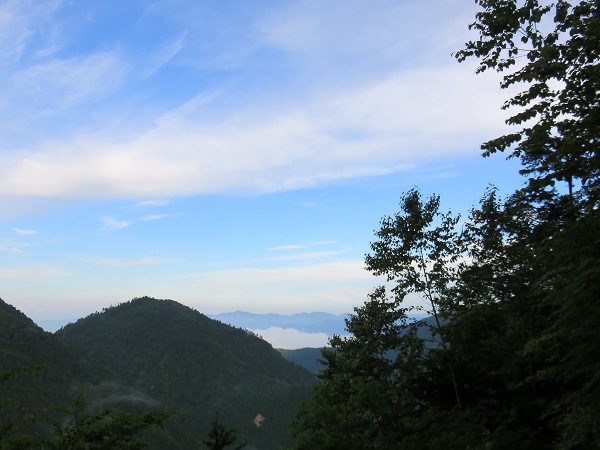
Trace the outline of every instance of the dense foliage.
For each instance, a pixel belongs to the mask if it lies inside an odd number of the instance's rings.
[[[65,343],[87,354],[93,360],[117,374],[126,384],[135,388],[141,393],[140,398],[180,414],[178,420],[167,423],[165,427],[179,441],[171,444],[171,448],[191,448],[200,437],[204,438],[209,433],[212,419],[216,416],[223,418],[225,425],[233,427],[249,442],[249,448],[275,448],[275,442],[290,444],[286,425],[300,404],[308,395],[315,378],[311,373],[287,361],[268,343],[246,330],[227,326],[196,311],[170,300],[160,300],[144,297],[109,308],[80,320],[61,329],[55,334]],[[258,413],[267,418],[260,428],[253,421]]]
[[[91,411],[85,395],[77,395],[73,401],[72,407],[63,411],[67,414],[64,419],[52,421],[53,435],[50,439],[40,439],[38,448],[53,450],[74,450],[79,449],[112,450],[116,449],[129,450],[147,448],[150,444],[140,437],[140,433],[153,426],[162,427],[164,422],[174,415],[162,410],[158,409],[143,413],[105,409],[98,412]]]
[[[522,160],[526,186],[503,199],[495,188],[490,188],[465,220],[441,211],[439,196],[424,199],[416,188],[402,196],[399,213],[383,219],[365,263],[373,273],[386,276],[393,286],[390,293],[379,287],[346,323],[350,338],[333,337],[323,356],[326,367],[320,372],[310,400],[301,409],[291,428],[298,439],[297,449],[329,448],[478,449],[600,449],[600,350],[596,344],[600,310],[600,216],[599,191],[600,81],[598,67],[600,43],[600,1],[544,3],[533,0],[476,0],[482,9],[471,26],[481,35],[456,54],[459,59],[480,58],[480,72],[491,68],[505,73],[503,87],[525,85],[525,89],[507,102],[505,106],[519,111],[507,121],[519,130],[483,144],[484,155],[505,151]],[[432,343],[418,335],[407,315],[409,295],[421,297],[424,309],[431,314]]]
[[[209,450],[222,450],[229,447],[236,446],[231,450],[241,450],[246,446],[246,442],[238,443],[238,439],[234,430],[226,428],[218,419],[214,419],[211,426],[208,436],[208,440],[205,440],[204,443]]]
[[[140,434],[153,425],[160,425],[172,415],[163,410],[151,408],[135,411],[129,405],[116,409],[108,406],[112,404],[109,398],[119,390],[121,395],[131,396],[135,394],[134,390],[118,384],[116,377],[95,365],[82,355],[67,346],[50,333],[46,333],[21,312],[0,300],[0,419],[0,450],[34,449],[66,449],[93,448],[103,449],[130,448],[142,448],[146,446]],[[75,389],[81,390],[70,407],[62,407],[71,400]],[[84,391],[91,392],[90,399],[96,404],[93,408],[86,399]]]
[[[570,192],[580,186],[584,197],[593,203],[598,201],[599,190],[598,177],[600,169],[598,146],[600,139],[600,68],[598,64],[600,56],[600,3],[594,0],[548,2],[536,0],[476,0],[483,10],[476,15],[476,21],[469,26],[479,33],[479,39],[467,43],[464,49],[456,53],[459,62],[471,57],[480,58],[479,73],[492,68],[505,74],[501,88],[525,88],[505,103],[504,108],[516,110],[506,123],[520,127],[517,131],[489,141],[482,146],[486,155],[499,151],[511,150],[511,156],[519,157],[523,164],[522,173],[529,176],[530,190],[537,193],[544,188],[555,186],[556,182],[566,182]]]
[[[0,301],[0,449],[48,448],[141,448],[148,442],[150,449],[203,448],[206,442],[219,446],[227,443],[235,448],[246,442],[248,450],[275,448],[277,442],[288,445],[292,442],[287,434],[287,423],[303,400],[307,398],[315,377],[311,373],[287,361],[266,342],[248,331],[222,324],[173,301],[139,298],[94,314],[64,328],[53,334],[45,332],[12,306]],[[257,427],[254,420],[259,414],[266,419]],[[210,422],[217,416],[221,419],[217,424]]]

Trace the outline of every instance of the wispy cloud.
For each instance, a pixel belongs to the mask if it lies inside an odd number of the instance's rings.
[[[353,305],[361,304],[377,282],[371,274],[365,270],[363,261],[351,259],[317,263],[313,260],[307,260],[307,264],[294,266],[270,268],[248,268],[201,272],[178,276],[174,279],[173,286],[187,292],[202,290],[205,297],[211,299],[210,308],[217,304],[222,311],[239,309],[258,308],[265,312],[301,311],[324,311],[340,313],[350,311]],[[197,303],[199,298],[182,294],[181,298],[188,298],[190,303]]]
[[[26,240],[22,239],[12,240],[14,239],[2,239],[0,242],[0,252],[15,253],[24,253],[24,249],[32,245]],[[25,234],[19,236],[28,236],[33,233]],[[15,230],[16,235],[17,234]]]
[[[123,229],[130,226],[132,223],[132,221],[120,221],[116,219],[113,217],[105,217],[102,219],[103,225],[102,229],[105,230],[118,230]]]
[[[308,245],[297,245],[291,244],[289,245],[283,245],[270,248],[269,250],[276,251],[289,250],[302,249],[307,248],[310,246]]]
[[[210,279],[217,283],[231,284],[233,279],[241,283],[257,284],[266,283],[297,283],[308,282],[312,283],[357,280],[373,280],[373,275],[366,271],[362,260],[343,260],[297,267],[286,267],[267,269],[236,269],[220,271],[209,271],[188,275],[184,277],[197,277],[205,279]]]
[[[143,258],[93,258],[85,259],[85,261],[96,265],[107,266],[121,267],[128,266],[143,266],[161,264],[165,263],[171,260],[160,258],[145,257]]]
[[[274,258],[269,258],[268,260],[292,261],[296,260],[299,261],[313,259],[328,258],[333,256],[337,256],[343,253],[342,251],[328,251],[326,252],[313,252],[297,253],[295,254],[282,256]]]
[[[337,243],[335,242],[337,241],[325,240],[323,241],[319,241],[311,242],[310,245],[313,246],[329,245]]]
[[[57,276],[65,275],[64,271],[52,268],[29,269],[25,270],[19,269],[14,269],[0,268],[0,279],[8,280],[27,281],[34,281],[46,279]]]
[[[35,58],[42,58],[50,56],[60,51],[60,47],[53,46],[36,51],[34,55]]]
[[[28,45],[34,37],[37,32],[50,20],[60,3],[55,0],[40,0],[36,1],[20,0],[13,1],[9,0],[0,3],[0,62],[9,63],[12,67],[14,62],[20,59]]]
[[[217,125],[201,121],[195,116],[204,114],[205,105],[190,112],[184,108],[176,110],[156,121],[155,125],[123,140],[115,140],[109,132],[104,136],[73,136],[59,142],[48,143],[25,154],[8,154],[0,172],[0,194],[95,197],[100,196],[169,196],[238,191],[251,192],[267,192],[305,188],[336,180],[400,172],[443,156],[458,155],[477,147],[483,136],[491,134],[490,123],[502,123],[504,117],[489,100],[489,85],[484,90],[481,82],[473,82],[466,67],[417,69],[395,75],[372,84],[271,115],[239,111]],[[461,104],[461,114],[454,114],[457,104]]]
[[[32,229],[27,229],[13,228],[13,230],[17,235],[22,236],[27,236],[37,234],[37,231]]]
[[[0,252],[19,253],[23,253],[23,250],[20,248],[16,246],[9,246],[11,247],[4,246],[0,246]]]
[[[160,48],[152,55],[144,74],[145,77],[149,77],[170,61],[183,49],[186,37],[188,33],[183,31],[176,39],[168,42],[160,46]]]
[[[134,205],[137,207],[152,207],[165,206],[169,204],[169,200],[160,199],[156,199],[158,200],[148,200],[139,202]]]
[[[189,4],[176,12],[161,4],[131,18],[163,30],[152,37],[109,35],[102,40],[115,45],[92,46],[76,52],[66,45],[57,53],[16,65],[6,77],[8,98],[0,100],[0,117],[18,121],[14,139],[0,169],[0,193],[12,196],[153,198],[228,192],[260,193],[306,188],[343,179],[402,172],[444,157],[469,153],[505,118],[498,110],[504,96],[496,87],[497,78],[473,77],[474,66],[458,65],[448,54],[454,43],[445,38],[455,35],[459,47],[465,37],[448,16],[461,2],[450,0],[434,11],[415,0],[400,3],[390,0],[334,2],[309,0],[268,8],[246,8],[238,14],[222,15],[219,9],[212,10],[217,21],[197,31],[195,24],[207,9]],[[27,46],[30,20],[5,32],[0,25],[0,43],[11,53],[17,41],[22,52]],[[152,74],[175,60],[186,72],[181,85],[153,76],[141,81],[145,69]],[[13,0],[1,24],[10,24],[28,11]],[[45,126],[37,138],[24,139],[33,116]],[[209,56],[218,69],[208,77],[206,67],[198,67],[200,56]],[[33,50],[43,54],[61,46],[46,39]],[[69,115],[65,112],[93,104],[94,114]],[[61,38],[69,42],[68,18],[62,17]],[[242,69],[232,77],[227,61]],[[264,80],[283,74],[272,87]],[[38,18],[35,26],[42,28],[46,21]],[[242,57],[235,51],[243,46]]]
[[[128,227],[132,225],[136,222],[144,222],[160,220],[170,217],[175,216],[172,214],[163,213],[165,214],[152,214],[143,216],[134,220],[119,220],[111,216],[104,217],[102,220],[103,225],[102,230],[119,230]]]
[[[154,215],[148,215],[143,217],[137,220],[143,221],[147,221],[158,220],[166,218],[170,216],[170,214],[158,214]]]
[[[316,241],[308,244],[300,244],[302,245],[295,244],[291,244],[278,246],[270,248],[269,250],[274,251],[286,251],[291,250],[304,249],[316,246],[335,244],[335,241]]]
[[[116,53],[104,52],[83,57],[60,60],[56,59],[30,67],[15,75],[15,83],[14,88],[19,95],[26,98],[45,113],[52,113],[70,108],[90,100],[97,100],[110,93],[117,87],[124,72],[124,68]]]

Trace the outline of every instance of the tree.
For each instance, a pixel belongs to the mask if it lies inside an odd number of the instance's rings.
[[[402,196],[400,203],[400,211],[392,217],[384,217],[381,221],[381,228],[374,234],[380,239],[370,245],[373,253],[366,256],[366,267],[376,275],[386,275],[388,281],[393,281],[395,285],[393,289],[396,296],[403,300],[407,294],[419,295],[427,305],[422,309],[434,317],[435,325],[433,332],[447,360],[448,373],[452,383],[457,407],[461,409],[461,400],[449,346],[445,334],[443,322],[449,318],[453,311],[455,300],[452,287],[457,278],[457,264],[463,252],[457,228],[459,217],[440,212],[440,196],[433,196],[424,202],[418,189],[413,189]]]
[[[570,197],[579,186],[582,194],[594,205],[600,198],[600,185],[598,181],[600,170],[600,156],[597,149],[600,139],[600,3],[596,0],[567,1],[561,0],[551,3],[535,0],[476,0],[482,9],[470,27],[479,33],[479,39],[467,42],[464,49],[454,54],[460,62],[472,57],[479,58],[478,74],[490,69],[505,73],[501,87],[507,88],[524,84],[526,88],[505,102],[503,109],[516,108],[517,112],[507,120],[507,124],[520,126],[520,130],[483,143],[484,155],[511,150],[510,157],[519,157],[523,164],[522,174],[529,176],[529,190],[539,197],[546,188],[553,188],[557,181],[566,182]]]
[[[525,85],[525,89],[505,103],[504,108],[519,109],[506,123],[519,127],[518,131],[487,142],[482,147],[486,156],[495,152],[510,151],[510,157],[520,157],[524,167],[520,172],[530,178],[528,186],[512,195],[508,202],[528,211],[529,227],[510,247],[513,253],[533,254],[527,286],[528,294],[517,296],[521,304],[537,305],[537,314],[529,313],[527,326],[528,340],[523,351],[529,355],[540,354],[534,378],[540,397],[540,413],[549,429],[556,435],[556,444],[564,448],[600,448],[600,392],[597,375],[600,371],[600,356],[590,344],[600,318],[600,306],[597,301],[600,282],[600,215],[598,211],[600,198],[600,158],[598,151],[600,140],[600,2],[593,0],[542,2],[534,0],[477,0],[482,8],[471,27],[479,32],[479,39],[467,43],[464,49],[455,54],[459,61],[474,57],[479,59],[479,73],[491,68],[505,74],[501,87]],[[557,182],[566,182],[566,194],[556,189]]]
[[[424,201],[416,188],[401,197],[399,213],[382,219],[380,230],[376,231],[377,241],[371,244],[372,254],[366,256],[366,267],[377,275],[385,275],[394,285],[390,299],[384,287],[377,288],[362,307],[357,307],[345,324],[351,336],[346,338],[335,336],[330,340],[331,349],[322,350],[324,368],[318,375],[319,381],[314,389],[312,398],[301,410],[293,425],[299,448],[347,448],[352,449],[393,448],[420,428],[419,419],[429,406],[425,393],[432,366],[446,368],[436,377],[443,378],[441,385],[451,390],[452,408],[462,409],[461,395],[455,369],[454,355],[446,336],[445,323],[451,316],[456,301],[453,288],[457,278],[457,266],[462,250],[457,226],[459,218],[440,211],[440,199],[435,195]],[[433,322],[411,320],[407,313],[416,309],[433,315]],[[407,294],[419,295],[427,306],[405,306]],[[421,335],[424,328],[428,329],[430,338]]]
[[[355,313],[345,321],[350,337],[334,336],[330,341],[331,348],[322,350],[324,369],[320,372],[311,397],[302,407],[292,423],[292,433],[297,439],[297,449],[356,449],[393,448],[411,425],[411,415],[418,411],[419,404],[412,395],[414,380],[422,361],[423,342],[416,337],[416,324],[408,319],[405,309],[400,307],[401,299],[387,298],[385,288],[381,287],[372,292],[364,306],[355,308]]]
[[[153,426],[162,427],[163,423],[174,415],[163,410],[155,410],[144,413],[117,411],[109,409],[98,412],[92,412],[88,410],[89,405],[84,395],[77,395],[73,402],[73,406],[65,411],[70,417],[65,421],[52,421],[54,432],[53,437],[45,441],[41,448],[48,448],[54,450],[96,449],[101,450],[128,449],[140,449],[149,446],[139,438],[141,432]]]
[[[31,414],[15,401],[4,400],[4,392],[0,401],[0,449],[21,449],[30,448],[40,441],[36,433],[31,430],[24,430],[26,424],[30,424],[33,420]],[[37,365],[39,366],[24,366],[11,370],[7,370],[0,372],[0,388],[4,388],[5,384],[23,374],[32,374],[46,369],[46,366]]]
[[[228,447],[236,444],[237,440],[236,432],[231,429],[226,429],[224,425],[216,418],[212,422],[207,441],[204,442],[208,449],[215,450],[222,450]],[[242,450],[247,444],[244,440],[244,442],[236,446],[233,450]]]

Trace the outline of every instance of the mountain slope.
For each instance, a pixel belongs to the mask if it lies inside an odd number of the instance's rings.
[[[299,349],[277,349],[287,360],[304,368],[316,374],[324,368],[324,365],[319,361],[322,357],[320,348],[303,348]]]
[[[81,353],[66,345],[50,333],[44,331],[22,312],[0,299],[0,381],[0,430],[12,428],[4,437],[38,434],[45,434],[49,431],[42,420],[32,421],[26,419],[34,414],[38,419],[59,420],[63,415],[61,409],[69,405],[77,392],[84,391],[88,393],[88,400],[108,399],[116,390],[131,395],[133,391],[121,385],[114,375],[96,365]]]
[[[63,342],[86,352],[95,361],[115,372],[127,382],[159,401],[162,406],[182,413],[181,424],[189,432],[201,437],[205,437],[212,418],[217,416],[228,426],[236,429],[257,448],[274,448],[274,441],[287,442],[287,422],[293,415],[302,400],[307,397],[314,378],[309,372],[287,361],[266,342],[244,330],[228,326],[173,301],[144,297],[110,308],[80,320],[61,329],[56,334]],[[256,427],[253,422],[258,413],[267,418],[261,427]]]
[[[48,401],[53,404],[67,399],[69,394],[68,390],[85,380],[89,382],[107,375],[88,360],[62,343],[53,335],[44,331],[18,309],[0,299],[0,372],[17,371],[21,369],[36,366],[45,366],[35,376],[23,374],[19,383],[11,385],[10,393],[19,399],[20,403],[26,405],[44,404]]]

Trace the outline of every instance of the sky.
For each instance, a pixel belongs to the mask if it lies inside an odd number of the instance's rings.
[[[4,0],[0,2],[0,246],[0,297],[40,323],[63,323],[140,296],[172,299],[210,315],[239,310],[257,313],[352,312],[380,282],[364,269],[364,258],[382,217],[396,212],[401,194],[417,185],[425,195],[441,194],[443,208],[465,214],[491,183],[507,195],[521,184],[517,165],[501,156],[481,158],[480,144],[505,132],[503,104],[508,95],[498,88],[498,74],[475,75],[475,61],[459,64],[451,55],[473,36],[468,29],[478,5],[460,0],[302,0],[294,1],[124,0],[118,1]]]

